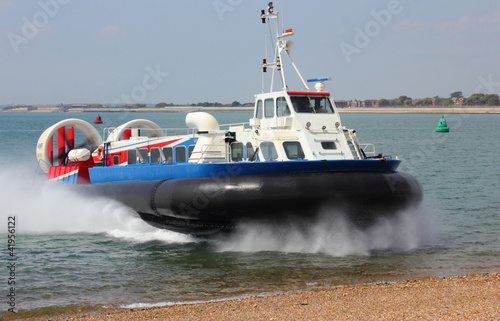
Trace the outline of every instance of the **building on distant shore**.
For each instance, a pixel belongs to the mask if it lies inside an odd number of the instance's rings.
[[[465,99],[462,97],[459,98],[453,97],[451,99],[455,105],[462,106],[465,104]]]
[[[348,103],[349,103],[348,101],[344,100],[335,100],[334,102],[337,108],[345,108],[349,107]]]
[[[349,108],[350,107],[379,107],[379,101],[377,100],[370,99],[368,100],[352,100],[347,102]]]

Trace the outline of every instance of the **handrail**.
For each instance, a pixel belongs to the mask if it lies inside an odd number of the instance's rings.
[[[200,163],[201,160],[205,159],[207,153],[216,153],[222,154],[225,160],[227,156],[226,144],[216,144],[218,145],[212,144],[203,144],[201,148],[201,154],[198,160],[197,159],[197,163]],[[210,149],[206,147],[223,147],[224,149],[225,150],[221,153],[221,151],[219,150],[207,150]]]
[[[365,143],[367,144],[359,144],[360,147],[363,151],[367,157],[371,157],[376,156],[375,146],[374,145],[370,143]],[[370,150],[366,150],[370,148],[372,149]]]

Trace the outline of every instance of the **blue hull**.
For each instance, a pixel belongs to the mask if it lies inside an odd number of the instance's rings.
[[[298,161],[239,162],[227,163],[204,163],[200,164],[188,163],[181,163],[169,164],[165,163],[151,164],[142,164],[122,166],[99,167],[89,168],[89,174],[91,183],[104,183],[122,181],[130,181],[168,179],[193,178],[227,176],[271,175],[276,174],[319,172],[330,172],[334,171],[347,172],[357,171],[358,172],[395,172],[400,163],[400,160],[385,159],[365,159],[363,160]]]

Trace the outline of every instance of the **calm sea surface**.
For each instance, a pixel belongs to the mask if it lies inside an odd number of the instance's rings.
[[[445,115],[451,130],[448,134],[438,134],[434,132],[441,115],[419,114],[342,114],[343,125],[356,129],[360,143],[374,143],[378,152],[399,157],[403,162],[399,170],[411,173],[421,181],[425,194],[422,206],[413,212],[403,213],[395,220],[382,222],[368,231],[358,231],[341,222],[319,222],[306,231],[285,227],[248,226],[242,234],[225,241],[199,239],[150,227],[121,205],[104,199],[85,198],[58,185],[46,183],[38,171],[34,153],[37,140],[45,128],[64,118],[80,118],[93,123],[95,113],[0,113],[0,244],[0,295],[0,313],[8,310],[9,280],[8,222],[8,216],[15,216],[15,301],[17,309],[54,308],[72,305],[147,306],[184,301],[200,301],[263,293],[376,281],[392,281],[421,276],[445,276],[479,272],[500,272],[500,169],[498,154],[500,147],[500,115]],[[96,126],[101,133],[104,126],[115,126],[135,118],[155,120],[161,127],[184,127],[185,114],[169,113],[101,113],[105,124]],[[220,124],[248,121],[248,113],[215,113]]]

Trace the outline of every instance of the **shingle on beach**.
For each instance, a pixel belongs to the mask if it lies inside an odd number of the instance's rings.
[[[492,273],[440,278],[423,278],[393,283],[379,283],[311,290],[309,291],[271,295],[193,304],[185,304],[143,309],[130,309],[118,311],[68,316],[56,320],[500,320],[500,273]]]

